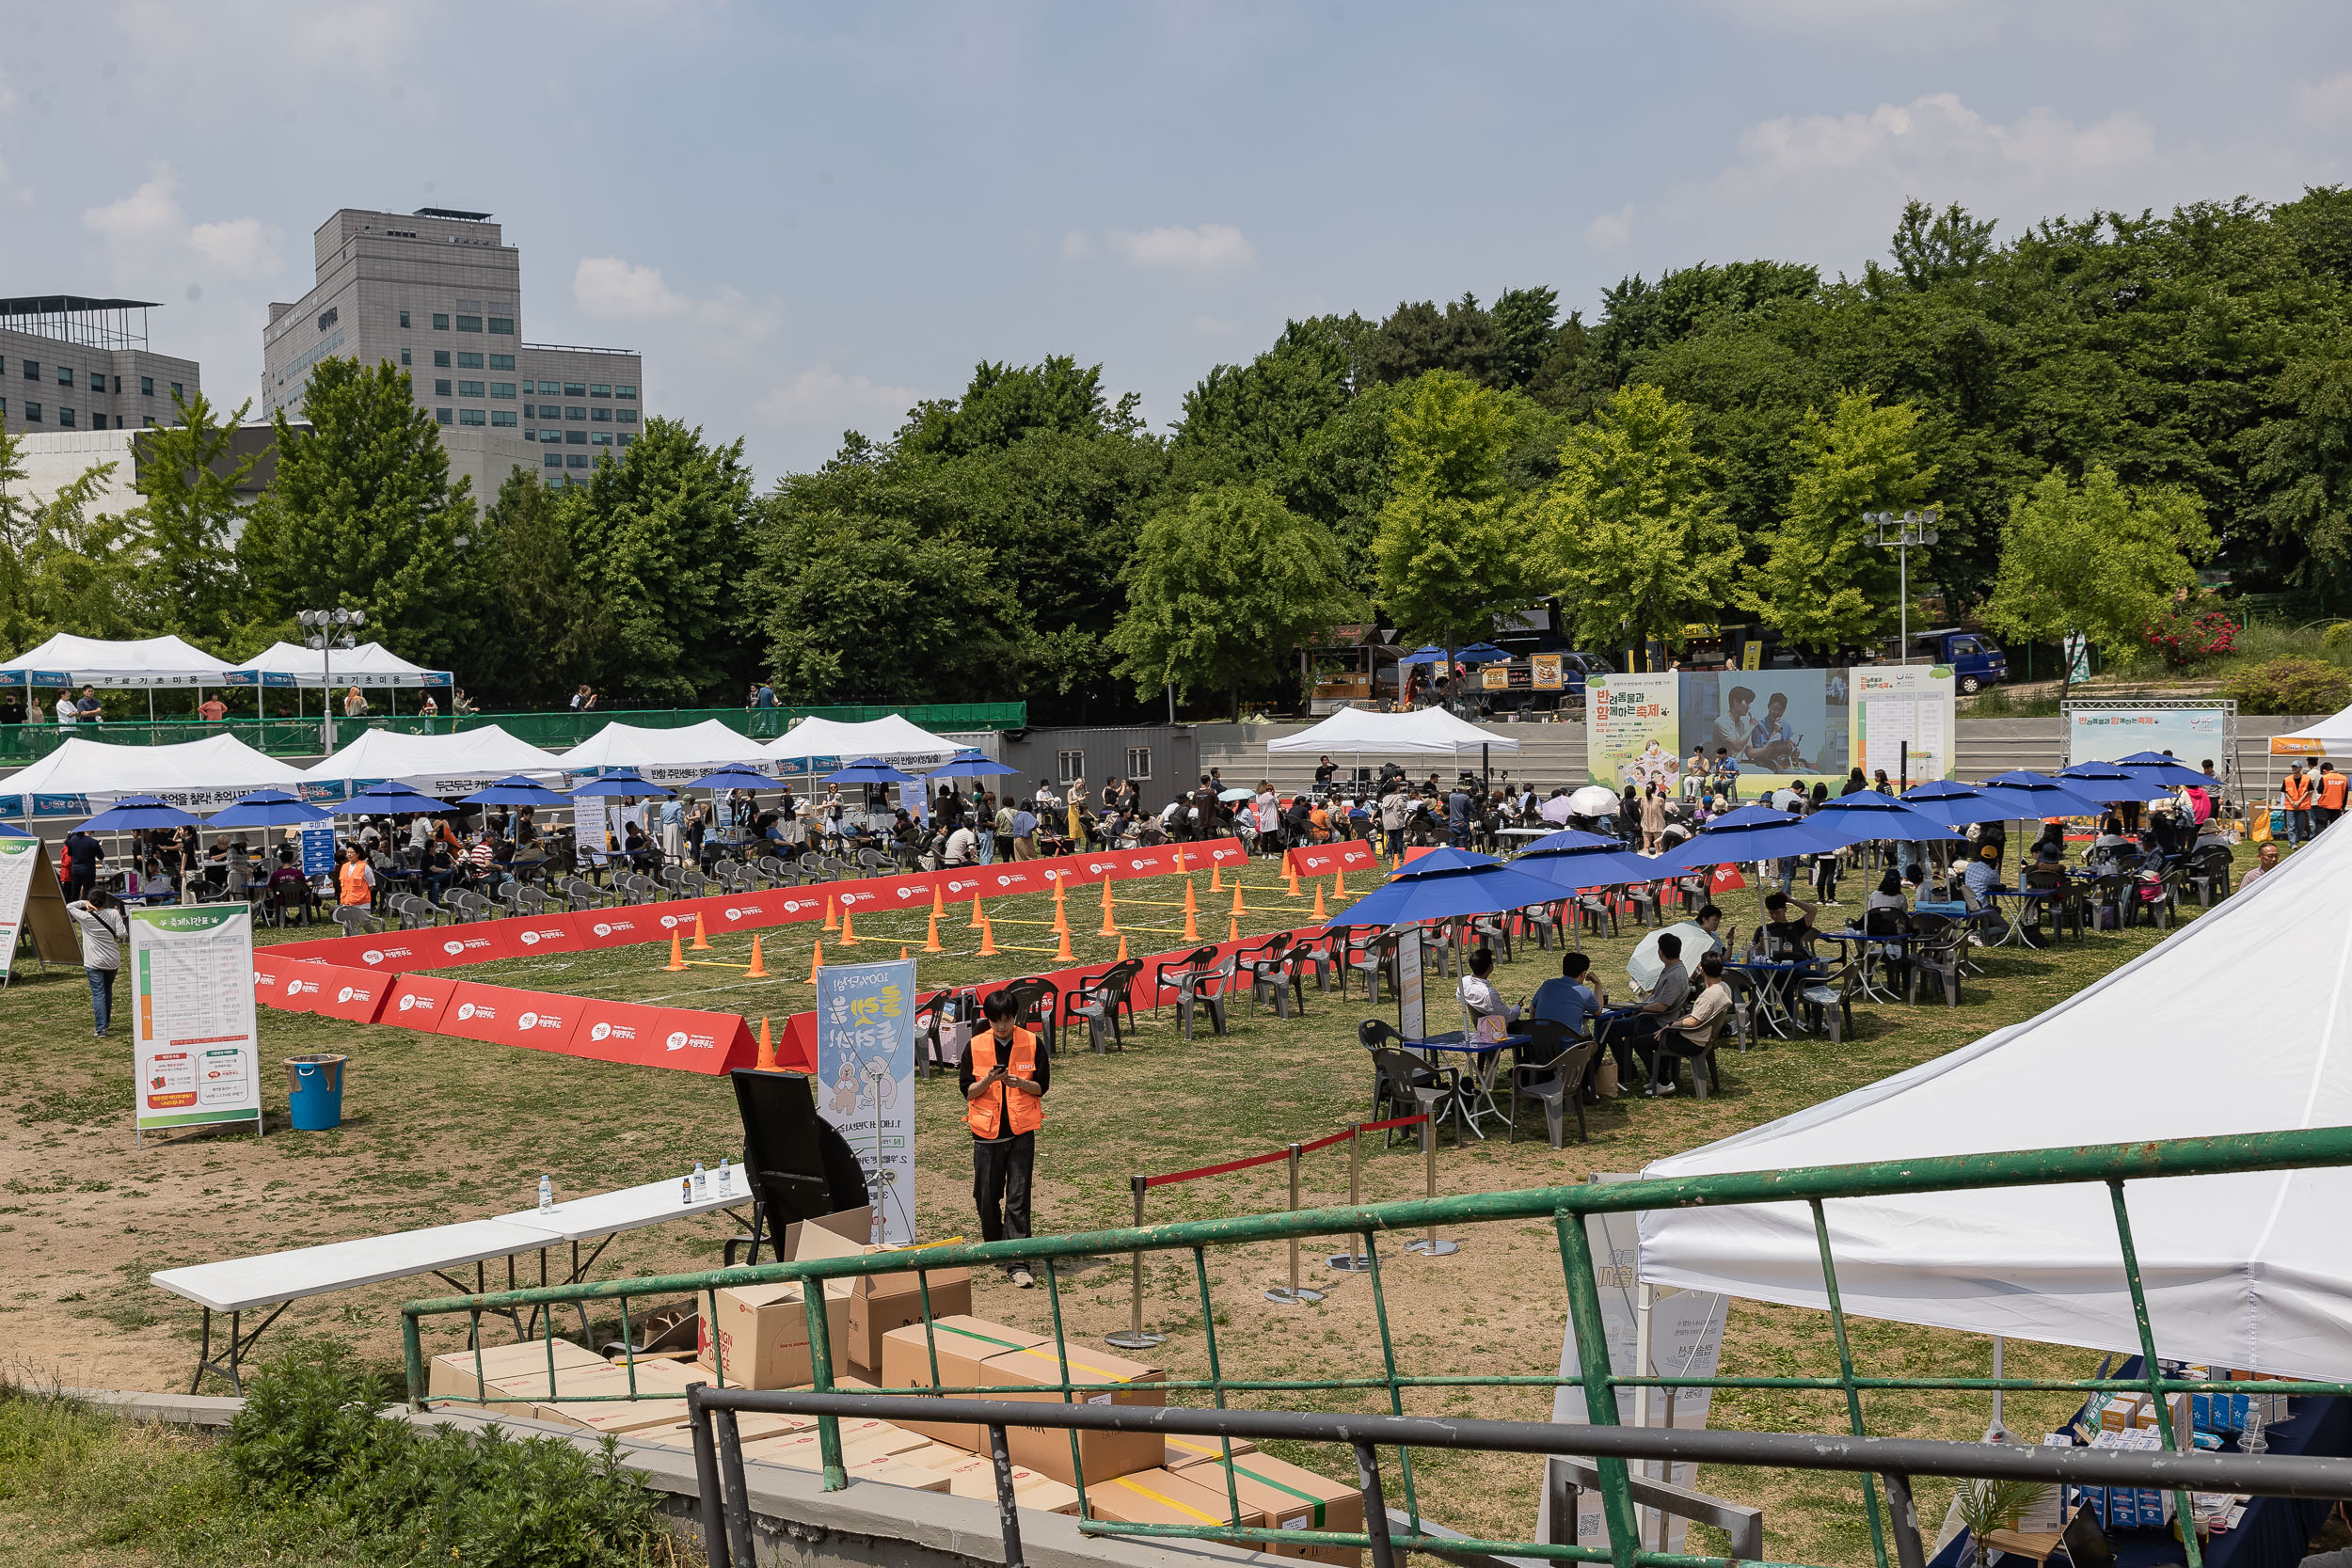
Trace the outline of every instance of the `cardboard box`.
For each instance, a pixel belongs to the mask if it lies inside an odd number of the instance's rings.
[[[930,1440],[885,1421],[844,1419],[841,1423],[841,1450],[845,1466],[918,1450]],[[745,1456],[803,1469],[821,1468],[821,1436],[815,1429],[800,1433],[771,1437],[744,1445]]]
[[[1237,1521],[1223,1492],[1212,1492],[1198,1481],[1161,1468],[1151,1468],[1099,1481],[1089,1475],[1087,1496],[1090,1510],[1101,1518],[1126,1523],[1267,1528],[1265,1517],[1245,1499]]]
[[[913,1270],[898,1273],[858,1276],[850,1281],[849,1365],[869,1378],[880,1374],[883,1336],[892,1330],[923,1322],[925,1278]],[[959,1267],[928,1271],[930,1315],[935,1320],[972,1314],[970,1271]],[[796,1258],[872,1256],[899,1251],[917,1256],[923,1249],[862,1244],[813,1226],[801,1231]]]
[[[749,1458],[751,1444],[764,1438],[790,1435],[813,1429],[816,1418],[756,1413],[738,1413],[739,1436]],[[627,1434],[634,1441],[652,1443],[664,1447],[691,1450],[693,1441],[691,1422],[680,1421],[659,1427],[635,1430]]]
[[[550,1357],[557,1371],[605,1365],[596,1354],[566,1339],[558,1338],[551,1341],[532,1340],[479,1350],[480,1373],[494,1383],[507,1382],[534,1371],[539,1374],[539,1393],[548,1391],[548,1372]],[[476,1351],[466,1351],[433,1356],[428,1370],[428,1398],[470,1398],[478,1394]]]
[[[620,1369],[605,1366],[558,1375],[556,1391],[559,1398],[537,1404],[532,1413],[535,1419],[579,1426],[596,1433],[625,1433],[644,1428],[673,1425],[688,1418],[683,1374],[675,1374],[676,1381],[648,1379],[646,1366],[640,1364],[633,1398],[629,1377]],[[544,1390],[545,1379],[541,1378],[527,1385]]]
[[[1179,1471],[1200,1463],[1218,1459],[1224,1451],[1219,1439],[1192,1436],[1166,1435],[1164,1467],[1171,1471]],[[1232,1439],[1230,1450],[1236,1456],[1256,1452],[1254,1443],[1245,1439]]]
[[[1236,1456],[1232,1465],[1233,1490],[1244,1509],[1256,1508],[1265,1515],[1272,1528],[1355,1532],[1364,1529],[1362,1495],[1355,1486],[1329,1479],[1262,1453]],[[1324,1562],[1353,1565],[1362,1562],[1363,1551],[1355,1548],[1281,1544],[1263,1548],[1273,1554]],[[1224,1464],[1213,1460],[1188,1466],[1180,1474],[1221,1497],[1225,1494]]]
[[[1130,1388],[1125,1385],[1161,1381],[1161,1370],[1089,1347],[1068,1354],[1069,1383],[1082,1386],[1078,1398],[1090,1404],[1157,1406],[1165,1404],[1164,1390]],[[1099,1481],[1163,1466],[1167,1449],[1161,1433],[1091,1431],[1078,1433],[1079,1459],[1089,1486]],[[1075,1484],[1069,1429],[1016,1427],[1007,1431],[1012,1460],[1067,1483]],[[981,1384],[1061,1384],[1063,1360],[1049,1341],[993,1356],[984,1364]],[[1031,1395],[1009,1394],[998,1397],[1059,1403],[1064,1397],[1057,1391]],[[1085,1386],[1099,1388],[1101,1392],[1083,1392]]]
[[[894,1329],[882,1336],[882,1386],[892,1388],[969,1387],[1016,1380],[989,1375],[984,1369],[989,1356],[1049,1342],[1023,1330],[964,1315],[935,1320],[929,1332],[920,1324]],[[898,1424],[951,1446],[977,1453],[985,1444],[985,1432],[977,1425],[902,1418]],[[936,1341],[939,1382],[932,1382],[930,1342]]]
[[[898,1456],[903,1461],[924,1466],[948,1478],[950,1495],[993,1502],[996,1496],[993,1458],[934,1443],[929,1450],[916,1450]],[[1077,1512],[1078,1497],[1074,1488],[1016,1464],[1010,1469],[1017,1507],[1071,1515]]]
[[[810,1383],[813,1376],[807,1313],[801,1282],[721,1289],[698,1327],[698,1363],[716,1377],[723,1358],[725,1380],[729,1385],[756,1390],[790,1387]],[[825,1292],[828,1346],[834,1369],[843,1370],[848,1341],[849,1289],[842,1282],[827,1282]]]

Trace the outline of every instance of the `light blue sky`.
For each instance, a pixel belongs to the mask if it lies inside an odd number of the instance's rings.
[[[978,358],[1096,360],[1163,427],[1209,365],[1256,353],[1290,316],[1548,282],[1592,316],[1599,289],[1629,271],[1762,254],[1851,272],[1880,253],[1904,197],[1960,201],[2014,230],[2041,214],[2249,194],[2273,199],[2344,178],[2352,134],[2352,7],[1811,0],[1603,6],[1291,4],[866,6],[525,4],[208,5],[161,0],[88,7],[0,0],[0,293],[117,292],[157,300],[155,347],[200,358],[208,388],[234,405],[255,388],[266,304],[308,290],[310,231],[339,205],[487,209],[523,252],[527,338],[644,350],[649,407],[746,440],[761,483],[824,458],[847,426],[887,436],[910,400],[957,391]]]

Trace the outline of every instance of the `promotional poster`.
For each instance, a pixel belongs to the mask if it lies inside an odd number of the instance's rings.
[[[820,1116],[844,1136],[865,1172],[874,1222],[873,1243],[899,1245],[915,1241],[914,1122],[915,964],[907,959],[881,963],[830,966],[819,974],[817,1007],[817,1083],[813,1085]]]

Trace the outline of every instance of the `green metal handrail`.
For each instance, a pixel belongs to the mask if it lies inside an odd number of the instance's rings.
[[[423,1319],[465,1315],[476,1347],[477,1394],[467,1403],[524,1396],[491,1393],[478,1355],[483,1314],[616,1300],[627,1341],[630,1299],[687,1293],[702,1296],[708,1322],[719,1288],[915,1272],[930,1332],[930,1274],[940,1269],[1156,1251],[1192,1252],[1210,1376],[1132,1385],[1138,1389],[1211,1392],[1221,1409],[1229,1393],[1387,1389],[1390,1413],[1402,1416],[1406,1388],[1561,1386],[1559,1375],[1410,1375],[1399,1371],[1375,1238],[1445,1226],[1549,1218],[1555,1228],[1589,1423],[1616,1426],[1619,1387],[1766,1387],[1836,1390],[1845,1394],[1852,1434],[1865,1435],[1859,1393],[1871,1389],[2147,1391],[2162,1410],[2166,1395],[2226,1389],[2230,1385],[2166,1377],[2156,1354],[2122,1189],[2128,1180],[2352,1165],[2352,1126],[1533,1189],[1178,1223],[860,1257],[818,1259],[684,1274],[423,1299],[403,1305],[404,1347],[411,1402],[425,1402]],[[2096,1181],[2110,1187],[2125,1277],[2137,1309],[2143,1375],[2131,1379],[1871,1378],[1855,1371],[1822,1206],[1833,1199]],[[1814,1218],[1840,1370],[1836,1378],[1652,1377],[1619,1375],[1611,1368],[1586,1217],[1605,1213],[1764,1203],[1806,1203]],[[1224,1375],[1205,1258],[1209,1248],[1343,1235],[1357,1238],[1367,1259],[1385,1370],[1379,1378],[1249,1380]],[[1597,1459],[1614,1564],[1720,1561],[1643,1552],[1624,1459]],[[1065,1381],[1057,1385],[939,1386],[934,1334],[930,1387],[905,1397],[1059,1393],[1067,1403],[1092,1386],[1067,1381],[1068,1352],[1056,1274],[1043,1270]],[[823,1290],[806,1292],[814,1387],[834,1388]],[[819,1418],[819,1444],[828,1488],[845,1486],[836,1418]],[[2279,1380],[2263,1384],[2265,1393],[2352,1395],[2352,1383]],[[1866,1478],[1865,1494],[1878,1568],[1888,1560],[1877,1494]],[[1407,1513],[1417,1535],[1422,1526],[1409,1453],[1399,1452]],[[554,1389],[552,1309],[544,1312],[550,1403],[564,1401]],[[1231,1539],[1227,1528],[1158,1527],[1153,1532]],[[714,1349],[713,1379],[725,1387],[724,1354]],[[2192,1529],[2185,1532],[2189,1568],[2201,1563]],[[1124,1527],[1089,1518],[1089,1528],[1118,1532]],[[2164,1448],[2174,1446],[2169,1422],[2158,1422]]]

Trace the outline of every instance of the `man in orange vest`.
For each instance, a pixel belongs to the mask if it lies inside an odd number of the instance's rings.
[[[2346,804],[2347,784],[2346,776],[2333,768],[2332,763],[2323,759],[2319,766],[2318,793],[2318,825],[2322,830],[2331,825],[2343,816]]]
[[[1012,995],[1002,990],[988,996],[982,1009],[988,1027],[974,1037],[959,1068],[959,1083],[967,1101],[966,1123],[974,1140],[975,1196],[985,1242],[1030,1237],[1031,1184],[1037,1130],[1042,1125],[1042,1099],[1050,1085],[1050,1060],[1032,1033],[1016,1026],[1020,1007]],[[1017,1288],[1033,1289],[1036,1280],[1026,1262],[1014,1262],[1007,1270]]]
[[[2300,760],[2293,764],[2282,786],[2287,838],[2291,847],[2299,847],[2311,834],[2310,808],[2312,803],[2312,786]]]

